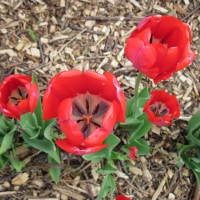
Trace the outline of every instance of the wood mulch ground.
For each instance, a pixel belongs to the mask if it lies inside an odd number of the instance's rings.
[[[171,127],[155,127],[145,137],[152,149],[150,155],[139,157],[136,162],[124,163],[129,165],[128,171],[124,169],[124,164],[119,162],[115,163],[119,170],[115,175],[118,191],[115,191],[115,195],[121,193],[135,200],[191,200],[200,200],[199,193],[193,173],[184,166],[180,168],[176,166],[177,158],[176,142],[187,143],[184,137],[187,127],[187,123],[191,116],[200,110],[200,76],[200,2],[196,0],[169,0],[165,1],[153,0],[72,0],[0,0],[0,82],[5,77],[14,73],[20,73],[28,75],[35,73],[39,80],[40,88],[44,92],[51,77],[63,70],[77,69],[84,70],[91,69],[101,73],[108,71],[113,72],[119,80],[127,98],[131,97],[134,91],[134,85],[138,72],[124,56],[123,51],[126,40],[142,18],[153,14],[172,15],[182,20],[190,25],[192,32],[192,50],[196,50],[196,59],[189,67],[175,74],[168,80],[155,85],[148,78],[143,77],[141,87],[149,86],[151,90],[161,88],[178,96],[181,107],[181,116]],[[62,171],[59,183],[55,186],[48,173],[47,155],[36,150],[19,147],[17,157],[28,164],[21,173],[12,172],[9,166],[0,171],[0,199],[11,200],[23,199],[28,200],[36,199],[57,200],[80,200],[88,199],[93,200],[98,194],[103,177],[95,172],[98,166],[82,159],[82,157],[62,152],[62,165],[58,166]],[[116,129],[116,134],[120,134],[120,130]]]

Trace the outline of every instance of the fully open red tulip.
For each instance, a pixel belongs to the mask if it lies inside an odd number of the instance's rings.
[[[123,195],[118,195],[116,198],[116,200],[131,200],[131,199]]]
[[[150,122],[158,126],[168,125],[172,124],[171,120],[174,118],[179,118],[180,114],[180,107],[177,99],[176,96],[168,94],[168,93],[163,90],[159,90],[151,92],[151,96],[149,100],[145,104],[143,112],[145,112],[147,115]]]
[[[97,73],[89,70],[83,73],[78,70],[73,70],[69,71],[61,72],[52,79],[43,97],[43,111],[44,119],[47,120],[53,118],[58,118],[58,121],[62,130],[66,136],[66,138],[57,140],[56,143],[59,147],[68,152],[79,155],[87,154],[98,151],[106,147],[106,145],[102,143],[112,131],[116,121],[123,122],[125,121],[125,98],[117,80],[112,73],[108,72],[103,75]]]
[[[33,113],[37,105],[38,100],[39,96],[39,91],[36,83],[31,83],[32,78],[30,76],[20,75],[10,75],[4,79],[0,86],[0,111],[7,116],[10,117],[14,118],[19,119],[21,115],[26,113],[29,112]]]
[[[189,25],[172,16],[153,15],[143,19],[136,28],[126,42],[125,53],[126,57],[133,63],[134,67],[147,76],[152,79],[157,83],[162,80],[165,80],[170,78],[172,74],[186,67],[193,61],[195,56],[195,51],[191,52],[190,50],[191,34],[190,30]]]

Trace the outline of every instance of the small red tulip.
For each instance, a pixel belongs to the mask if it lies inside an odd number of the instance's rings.
[[[118,195],[116,198],[116,200],[130,200],[132,199],[125,197],[127,196],[122,195]]]
[[[32,77],[23,75],[19,75],[15,74],[17,75],[11,75],[5,78],[1,84],[0,87],[0,111],[4,114],[9,117],[15,118],[19,120],[21,115],[26,113],[29,112],[33,113],[37,105],[38,100],[39,96],[39,91],[36,83],[31,83]]]
[[[136,160],[136,154],[138,153],[138,149],[137,148],[133,146],[134,147],[129,148],[130,152],[129,156],[132,160]]]
[[[153,15],[143,19],[138,25],[126,42],[125,53],[126,57],[132,62],[135,68],[152,79],[153,79],[156,84],[161,80],[165,80],[170,78],[172,74],[186,67],[194,60],[195,56],[195,52],[190,52],[191,33],[189,25],[172,16]]]
[[[57,140],[56,143],[59,147],[68,152],[79,155],[89,154],[100,150],[106,147],[106,145],[102,143],[112,131],[116,121],[125,122],[125,98],[117,80],[112,73],[108,72],[103,75],[97,73],[89,70],[83,73],[78,70],[72,70],[70,71],[61,72],[52,79],[43,97],[43,109],[44,119],[58,118],[58,121],[62,130],[66,136],[66,138]]]
[[[180,108],[179,103],[176,97],[176,96],[168,94],[168,93],[163,90],[159,90],[151,92],[151,96],[149,100],[145,104],[143,112],[145,112],[147,115],[150,122],[158,126],[168,125],[172,124],[171,120],[174,118],[179,118],[180,114]]]

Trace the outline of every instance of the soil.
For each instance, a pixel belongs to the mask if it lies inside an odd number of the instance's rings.
[[[120,82],[127,99],[131,97],[134,91],[134,85],[138,72],[124,56],[123,51],[126,40],[142,18],[153,14],[172,15],[189,24],[192,32],[192,40],[191,49],[196,51],[196,59],[189,67],[175,74],[171,78],[156,85],[144,75],[140,89],[147,86],[152,90],[161,88],[176,95],[181,105],[181,118],[174,121],[171,127],[155,127],[144,137],[151,147],[151,155],[138,157],[136,161],[115,163],[119,171],[114,177],[118,188],[113,194],[123,194],[135,200],[199,200],[200,196],[195,177],[187,167],[177,167],[178,154],[176,147],[177,142],[184,144],[188,143],[184,137],[186,133],[188,120],[200,109],[200,100],[199,96],[200,90],[200,53],[200,2],[196,0],[166,0],[143,0],[139,1],[133,0],[48,0],[33,0],[29,1],[21,0],[0,0],[0,82],[8,75],[19,73],[28,75],[35,74],[39,80],[39,85],[42,92],[45,90],[51,77],[63,70],[78,69],[82,71],[89,69],[102,73],[110,71],[117,77]],[[103,178],[102,174],[97,174],[96,170],[99,166],[84,160],[81,156],[71,155],[65,152],[61,152],[62,164],[57,166],[61,168],[61,176],[57,185],[52,181],[48,172],[50,166],[47,163],[47,155],[37,150],[19,147],[17,157],[28,164],[19,174],[11,170],[9,164],[5,169],[0,171],[0,199],[9,200],[16,200],[20,199],[29,200],[35,199],[54,200],[74,200],[95,199],[98,194]],[[21,182],[17,185],[13,180],[16,176]],[[117,127],[114,132],[119,135],[121,130]],[[124,167],[128,164],[129,168]]]

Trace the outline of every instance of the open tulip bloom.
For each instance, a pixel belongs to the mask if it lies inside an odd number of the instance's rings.
[[[146,103],[143,110],[147,115],[150,122],[158,126],[170,125],[173,123],[170,121],[174,118],[179,118],[180,114],[180,107],[177,99],[176,96],[168,94],[168,93],[163,90],[159,90],[151,92],[151,96],[149,100]]]
[[[133,63],[134,67],[144,74],[153,79],[156,84],[161,80],[165,80],[170,78],[172,74],[188,66],[194,59],[194,50],[192,53],[190,50],[191,34],[188,24],[184,23],[178,19],[172,16],[153,15],[143,19],[138,25],[136,29],[132,32],[131,37],[127,39],[125,49],[125,54],[128,59]]]
[[[29,112],[33,113],[37,105],[38,100],[39,96],[39,91],[36,83],[31,83],[32,79],[30,76],[20,75],[11,75],[4,79],[0,86],[0,111],[5,115],[13,118],[20,119],[21,115],[26,113]]]
[[[44,95],[43,102],[44,119],[58,118],[59,125],[66,136],[66,138],[57,140],[56,143],[59,147],[68,152],[80,155],[86,154],[98,151],[106,147],[106,145],[102,143],[112,131],[114,126],[117,121],[124,122],[125,120],[124,116],[125,112],[125,98],[117,80],[112,74],[108,72],[103,75],[97,73],[89,70],[83,73],[78,70],[72,70],[63,72],[55,76],[51,81]]]

